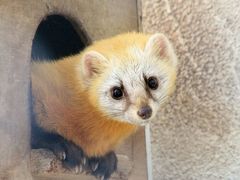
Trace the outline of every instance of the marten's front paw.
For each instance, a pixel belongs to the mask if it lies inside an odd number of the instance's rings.
[[[82,173],[85,168],[86,170],[87,163],[87,159],[83,152],[83,150],[79,147],[72,143],[68,141],[66,141],[60,145],[58,146],[60,147],[56,147],[54,154],[62,161],[64,167],[68,169],[76,171],[74,172],[76,173]]]
[[[91,174],[103,180],[109,179],[109,178],[113,172],[117,169],[117,158],[115,153],[114,152],[110,152],[104,156],[100,157],[92,157],[88,159],[89,170]]]

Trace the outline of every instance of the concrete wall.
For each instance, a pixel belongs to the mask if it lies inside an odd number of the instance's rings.
[[[29,140],[30,136],[29,121],[29,108],[28,99],[30,62],[32,41],[36,30],[39,24],[43,18],[50,14],[60,14],[70,19],[79,32],[86,31],[91,40],[96,40],[111,36],[123,32],[138,30],[137,11],[136,0],[125,0],[124,2],[120,0],[103,1],[93,0],[70,0],[66,1],[62,0],[0,0],[0,90],[0,179],[4,178],[9,179],[25,180],[30,179],[28,163],[29,157]]]
[[[240,35],[240,1],[236,0],[214,0],[206,1],[194,0],[190,1],[176,0],[142,0],[142,7],[140,11],[142,14],[142,28],[144,32],[165,32],[173,42],[179,58],[179,69],[177,85],[177,89],[174,95],[161,111],[157,119],[152,125],[152,143],[154,179],[176,179],[180,180],[195,179],[206,179],[210,180],[223,179],[240,179],[240,78]]]
[[[29,141],[30,137],[29,130],[28,106],[29,74],[29,69],[31,46],[31,39],[27,36],[32,36],[33,33],[26,34],[28,28],[33,28],[27,21],[27,18],[23,18],[22,22],[19,21],[19,15],[15,13],[21,7],[16,4],[5,1],[0,1],[0,14],[1,18],[0,23],[0,93],[0,179],[3,177],[23,179],[29,177],[29,173],[27,170],[27,163],[29,148]],[[22,16],[30,17],[29,12],[23,11]],[[10,177],[7,175],[9,174],[13,175]]]

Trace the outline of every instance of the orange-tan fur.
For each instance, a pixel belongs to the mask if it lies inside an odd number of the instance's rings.
[[[86,154],[90,156],[97,155],[103,155],[110,150],[114,149],[115,146],[136,130],[136,126],[129,124],[111,120],[107,118],[104,114],[94,107],[88,101],[88,93],[77,88],[75,88],[80,86],[77,82],[74,65],[77,61],[76,56],[71,59],[67,59],[56,63],[44,64],[34,64],[32,67],[32,79],[33,95],[35,98],[35,112],[38,116],[39,125],[50,131],[56,132],[63,136],[67,139],[72,141],[83,148]],[[41,101],[44,103],[44,107],[38,102]],[[41,112],[46,111],[45,114]]]
[[[67,139],[72,141],[83,148],[86,154],[90,156],[96,155],[98,156],[106,154],[108,151],[112,150],[123,140],[137,130],[137,126],[132,124],[116,121],[107,116],[96,107],[93,103],[88,101],[90,95],[93,102],[96,100],[95,94],[90,94],[86,91],[83,90],[82,84],[77,77],[79,74],[75,71],[81,58],[81,53],[80,55],[69,57],[53,63],[38,63],[36,62],[32,64],[32,89],[35,100],[35,105],[34,110],[37,115],[39,125],[52,132],[56,132],[63,136]],[[132,35],[126,35],[125,40],[120,36],[114,39],[104,40],[96,43],[86,50],[95,50],[101,53],[106,57],[111,56],[112,53],[122,55],[124,55],[126,47],[130,44],[137,43],[143,48],[147,38],[146,36],[141,36],[142,40]]]
[[[32,80],[32,90],[34,98],[34,110],[37,116],[37,121],[40,126],[51,132],[55,132],[72,141],[81,147],[88,156],[101,156],[114,149],[122,141],[137,130],[137,126],[129,123],[116,120],[104,113],[98,103],[96,90],[101,82],[101,78],[97,78],[92,80],[91,86],[95,86],[88,90],[85,81],[87,81],[79,72],[79,68],[81,65],[81,59],[85,51],[96,51],[100,53],[108,59],[113,56],[124,57],[129,56],[128,47],[135,45],[143,50],[149,37],[150,36],[137,33],[131,33],[118,36],[105,40],[98,41],[79,54],[51,63],[40,63],[36,62],[32,63],[32,72],[31,76]],[[173,75],[173,81],[175,81],[175,75]]]

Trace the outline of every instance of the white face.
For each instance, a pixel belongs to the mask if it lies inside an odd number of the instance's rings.
[[[106,73],[106,76],[102,85],[99,89],[98,93],[100,98],[99,100],[100,106],[104,108],[104,112],[106,112],[112,117],[117,120],[134,124],[140,125],[144,125],[150,120],[154,118],[162,103],[164,102],[168,95],[169,87],[173,85],[170,81],[169,74],[166,67],[166,63],[158,61],[157,57],[150,56],[146,54],[139,48],[134,47],[131,51],[130,49],[130,54],[134,53],[134,56],[130,57],[132,59],[117,59],[117,57],[111,59],[111,68],[110,73]]]
[[[144,125],[150,120],[154,118],[157,112],[166,99],[171,93],[174,88],[176,75],[177,59],[173,47],[167,38],[162,34],[157,33],[153,35],[148,39],[144,49],[139,48],[135,42],[131,47],[127,46],[124,58],[119,56],[106,58],[104,55],[96,51],[88,51],[82,56],[81,65],[79,69],[81,73],[80,75],[85,81],[85,88],[91,89],[93,93],[97,93],[97,100],[100,108],[102,108],[102,112],[106,112],[111,117],[119,121],[140,125]]]

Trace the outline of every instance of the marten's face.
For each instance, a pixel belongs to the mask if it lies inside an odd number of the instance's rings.
[[[97,52],[90,52],[85,55],[83,59],[83,73],[88,77],[93,77],[88,86],[91,97],[95,94],[93,103],[97,105],[103,113],[115,120],[140,125],[144,125],[156,116],[157,112],[170,94],[173,92],[175,86],[176,72],[176,66],[177,60],[171,45],[164,35],[160,34],[156,34],[151,36],[146,44],[144,49],[134,45],[128,48],[125,55],[117,55],[107,58]]]
[[[122,60],[120,59],[113,60],[121,63],[115,63],[115,66],[111,66],[111,70],[104,74],[103,82],[99,88],[98,92],[99,94],[99,104],[107,114],[115,119],[126,122],[141,125],[145,124],[155,117],[157,112],[161,106],[172,92],[174,88],[176,75],[175,68],[169,67],[169,65],[163,62],[159,62],[156,58],[152,57],[145,56],[143,52],[139,51],[138,55],[129,59]],[[136,53],[137,48],[133,51]]]

